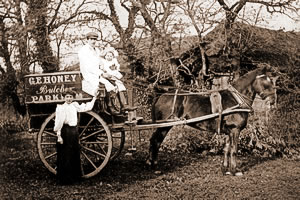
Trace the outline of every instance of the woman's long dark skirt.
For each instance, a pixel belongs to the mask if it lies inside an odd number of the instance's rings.
[[[79,137],[77,129],[78,128],[74,126],[64,125],[61,131],[61,135],[63,139],[63,144],[61,144],[57,143],[57,179],[59,184],[71,184],[77,182],[81,179],[82,174],[81,171],[80,154]]]

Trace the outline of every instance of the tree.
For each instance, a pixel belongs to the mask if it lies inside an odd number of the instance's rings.
[[[267,12],[272,14],[276,13],[280,13],[285,15],[289,15],[289,13],[298,13],[299,9],[296,5],[300,3],[296,0],[271,0],[273,1],[267,0],[263,0],[259,1],[255,0],[240,0],[228,3],[223,0],[217,0],[217,1],[225,12],[224,26],[225,44],[223,54],[228,57],[228,62],[227,66],[230,66],[236,73],[236,77],[238,76],[240,69],[240,60],[239,55],[240,57],[239,47],[237,43],[233,40],[234,36],[233,28],[232,26],[238,17],[243,19],[240,13],[245,7],[248,4],[257,4],[266,7]],[[254,14],[259,15],[260,9],[258,9]]]
[[[1,65],[1,100],[4,101],[10,98],[13,100],[13,104],[16,110],[21,114],[25,114],[25,107],[24,102],[20,102],[17,90],[23,88],[22,85],[18,88],[18,84],[23,82],[22,80],[24,75],[29,73],[29,67],[33,64],[39,64],[45,72],[57,71],[59,69],[58,60],[54,55],[51,44],[51,34],[61,26],[72,23],[73,19],[86,12],[80,9],[89,1],[83,1],[77,6],[75,6],[73,1],[53,0],[44,0],[40,1],[32,0],[27,1],[21,0],[11,1],[0,1],[0,40],[1,38],[0,56],[4,61],[4,65]],[[75,8],[74,12],[68,13],[67,17],[63,18],[59,15],[63,4],[67,7],[73,5]],[[20,76],[17,75],[17,71]]]
[[[36,54],[36,58],[41,66],[45,72],[49,72],[58,71],[59,67],[58,65],[57,58],[53,55],[53,51],[51,47],[50,42],[49,34],[50,32],[47,19],[48,5],[49,4],[48,0],[29,0],[27,6],[28,6],[28,10],[26,18],[27,22],[30,26],[29,32],[31,33],[35,42]]]
[[[144,23],[138,26],[141,31],[141,33],[145,35],[145,37],[149,36],[149,43],[145,44],[148,51],[143,53],[145,53],[145,61],[144,63],[148,68],[149,79],[152,74],[149,72],[154,70],[159,72],[153,77],[157,76],[156,77],[156,83],[159,79],[162,83],[164,79],[168,80],[171,76],[173,84],[176,84],[175,73],[175,68],[171,65],[170,60],[174,55],[173,48],[173,35],[181,29],[175,29],[180,23],[180,19],[174,16],[178,16],[178,10],[176,6],[179,1],[173,1],[169,0],[161,1],[137,1],[131,0],[132,5],[138,7],[140,13],[143,19]]]
[[[198,75],[198,81],[202,81],[205,77],[202,76],[208,76],[207,71],[208,66],[205,64],[207,63],[205,53],[205,44],[204,39],[202,35],[212,28],[215,23],[215,19],[219,12],[219,9],[215,8],[214,9],[216,2],[212,1],[201,2],[194,0],[185,0],[187,1],[179,5],[179,6],[189,18],[191,22],[192,25],[196,31],[198,38],[198,42],[201,55],[202,64],[202,68]]]
[[[18,83],[16,75],[16,72],[11,61],[11,53],[9,50],[9,29],[6,25],[5,22],[5,18],[10,15],[8,11],[3,13],[3,15],[0,15],[0,45],[1,43],[0,52],[0,56],[4,59],[5,67],[6,65],[6,70],[1,65],[1,74],[2,78],[1,89],[0,97],[2,97],[1,100],[2,104],[7,99],[11,98],[14,106],[17,111],[22,114],[25,114],[25,108],[20,105],[19,99],[17,95],[17,87]],[[2,6],[1,4],[1,8],[3,8]]]

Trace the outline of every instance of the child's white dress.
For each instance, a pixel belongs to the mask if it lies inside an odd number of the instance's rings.
[[[111,78],[115,83],[118,88],[118,91],[125,91],[126,89],[122,81],[120,80],[123,76],[120,72],[120,65],[117,60],[118,59],[114,58],[110,61],[103,59],[103,71],[104,71],[108,74],[112,76],[112,78]]]

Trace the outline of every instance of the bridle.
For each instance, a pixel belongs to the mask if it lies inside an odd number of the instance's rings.
[[[230,84],[228,86],[228,90],[232,93],[234,97],[240,106],[242,107],[247,106],[245,107],[249,108],[252,112],[253,110],[252,106],[253,100],[251,99],[247,96],[241,93],[234,87]],[[267,97],[273,95],[274,93],[275,92],[268,93],[266,96],[265,92],[261,91],[258,95],[262,97],[263,96]],[[267,76],[264,74],[262,75],[260,75],[256,76],[256,79],[262,78]]]
[[[260,97],[265,97],[266,98],[270,96],[275,94],[275,92],[272,92],[266,93],[263,91],[258,94]],[[267,77],[267,80],[270,82],[272,81],[268,78],[270,77],[268,77],[264,74],[263,75],[259,75],[255,78],[258,79],[263,77]]]

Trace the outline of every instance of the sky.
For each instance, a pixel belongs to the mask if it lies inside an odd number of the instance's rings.
[[[282,16],[275,15],[272,19],[267,26],[268,28],[278,30],[280,29],[286,31],[295,31],[299,32],[300,30],[300,21],[297,22],[291,19],[286,16]]]

